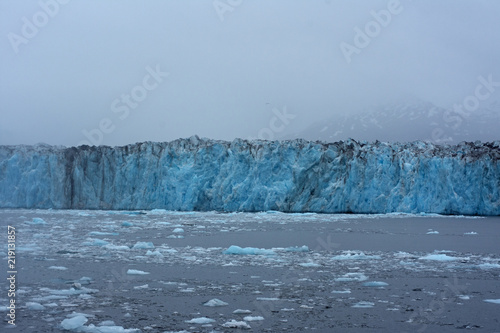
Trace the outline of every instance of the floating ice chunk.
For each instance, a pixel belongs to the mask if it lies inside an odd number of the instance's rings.
[[[264,317],[260,316],[245,316],[243,319],[246,321],[260,321],[264,320]]]
[[[146,214],[151,215],[149,214],[153,215],[158,215],[167,214],[168,212],[167,210],[163,209],[153,209]]]
[[[232,320],[221,325],[226,328],[232,328],[247,329],[251,329],[251,326],[246,323],[247,322],[241,321],[237,321],[233,319]]]
[[[238,310],[234,310],[233,313],[234,314],[248,314],[252,313],[252,311],[244,309],[236,309]]]
[[[100,326],[115,326],[115,322],[111,320],[106,320],[101,322],[97,325]]]
[[[121,326],[96,326],[92,324],[91,324],[87,326],[82,326],[75,329],[73,330],[77,332],[94,333],[138,333],[142,332],[138,329],[126,329]]]
[[[466,295],[459,295],[458,297],[462,300],[470,300],[470,296]]]
[[[48,303],[43,306],[47,307],[58,307],[58,304],[56,303]]]
[[[439,232],[437,231],[430,231],[425,234],[439,234]]]
[[[39,303],[35,302],[27,302],[26,305],[27,309],[32,310],[44,310],[45,308],[44,306]]]
[[[50,292],[51,294],[56,295],[74,295],[87,294],[96,293],[100,290],[94,289],[92,289],[84,287],[79,287],[81,288],[73,288],[62,290],[54,290],[46,288],[42,288],[39,290],[46,290]]]
[[[78,214],[76,215],[81,216],[95,216],[90,214],[89,213],[83,212],[82,212],[78,212]]]
[[[187,288],[183,289],[180,289],[179,292],[190,293],[195,292],[195,288]]]
[[[148,289],[149,287],[149,285],[147,284],[144,285],[136,286],[133,288],[137,290],[142,289]]]
[[[132,275],[146,275],[151,273],[139,270],[132,269],[128,269],[127,272],[127,274]]]
[[[267,249],[263,249],[248,247],[242,248],[238,246],[233,245],[223,252],[223,254],[246,255],[275,255],[275,252],[271,250]]]
[[[66,270],[69,269],[63,266],[50,266],[49,269],[58,270]]]
[[[121,245],[108,244],[104,245],[104,248],[109,250],[124,251],[130,250],[130,247],[129,247],[125,245]]]
[[[321,267],[321,265],[313,262],[307,262],[305,263],[300,263],[297,265],[304,267]]]
[[[482,269],[498,269],[500,268],[500,264],[488,263],[482,263],[484,264],[479,264],[478,267]]]
[[[371,282],[367,282],[363,283],[363,286],[370,287],[381,287],[388,286],[389,284],[385,282],[377,281],[369,281]]]
[[[340,282],[359,281],[365,281],[369,278],[367,276],[362,273],[346,273],[341,277],[335,278],[335,281]]]
[[[32,225],[45,225],[48,223],[46,222],[41,218],[33,218],[32,221],[28,221],[25,223]]]
[[[190,320],[184,322],[194,324],[207,324],[215,322],[215,321],[216,320],[205,317],[197,317],[199,318],[194,318]]]
[[[381,259],[381,257],[377,255],[367,255],[364,253],[360,251],[343,251],[343,254],[332,257],[333,260],[374,260]]]
[[[478,235],[478,233],[473,231],[471,232],[467,232],[463,234],[465,235]]]
[[[156,256],[161,258],[165,256],[159,251],[157,249],[156,251],[152,251],[148,250],[146,253],[147,256]]]
[[[462,258],[449,256],[445,254],[429,254],[429,255],[422,257],[418,258],[421,260],[425,260],[442,261],[448,261],[461,260],[465,258]]]
[[[96,239],[88,238],[87,241],[83,242],[82,245],[87,246],[104,246],[109,244],[109,242],[100,239]]]
[[[361,301],[357,303],[351,306],[351,307],[356,308],[370,308],[374,307],[375,303],[365,301]]]
[[[279,298],[267,297],[257,297],[256,300],[263,301],[277,301],[281,300]]]
[[[108,232],[93,231],[88,234],[91,236],[115,236],[119,235],[119,233],[109,232]]]
[[[298,246],[285,248],[284,251],[289,252],[308,252],[309,250],[308,246],[304,246],[306,245],[299,247]]]
[[[334,290],[330,293],[339,294],[347,294],[351,293],[351,290],[347,289],[343,289],[345,290]]]
[[[95,318],[95,315],[91,314],[82,313],[73,311],[71,314],[66,315],[66,317],[71,318],[78,316],[83,316],[87,318]]]
[[[176,228],[171,232],[176,233],[184,233],[184,229],[182,228]]]
[[[157,222],[154,224],[163,225],[171,225],[171,223],[169,222]]]
[[[500,304],[500,299],[486,299],[483,301],[496,304]]]
[[[133,225],[133,223],[127,221],[123,221],[125,222],[122,222],[121,226],[124,227],[132,227]]]
[[[203,306],[211,307],[215,307],[226,306],[229,304],[221,300],[214,298],[203,304]]]
[[[63,320],[61,323],[61,327],[66,330],[75,330],[83,328],[83,326],[88,320],[85,316],[81,315],[77,315],[72,318],[68,318]]]
[[[155,248],[152,242],[137,242],[133,247],[133,249],[153,249]]]
[[[167,237],[167,238],[180,239],[184,238],[184,236],[180,235],[170,235],[168,236]]]

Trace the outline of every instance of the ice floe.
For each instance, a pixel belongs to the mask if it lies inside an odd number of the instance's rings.
[[[139,270],[133,269],[128,269],[127,272],[127,274],[132,275],[146,275],[151,273]]]
[[[214,323],[215,321],[215,320],[210,318],[204,317],[199,317],[186,321],[186,323],[195,324],[207,324]]]
[[[345,251],[340,255],[338,255],[331,258],[334,260],[376,260],[381,259],[381,257],[377,255],[367,255],[363,252],[359,251],[354,251],[348,250],[350,251]]]
[[[276,254],[273,250],[248,247],[243,248],[238,246],[232,245],[227,249],[223,252],[224,254],[243,255],[274,255]]]
[[[145,242],[142,241],[138,242],[131,248],[136,249],[154,249],[155,247],[152,242]]]
[[[219,299],[215,298],[213,299],[212,299],[203,304],[203,306],[211,307],[215,307],[226,306],[229,304]]]
[[[237,321],[233,319],[221,325],[226,328],[250,329],[251,329],[251,326],[249,325],[244,321]]]

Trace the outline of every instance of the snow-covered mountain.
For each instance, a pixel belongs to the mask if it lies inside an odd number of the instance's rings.
[[[231,142],[201,139],[195,136],[166,143],[149,142],[113,148],[104,146],[96,147],[83,146],[68,148],[43,145],[31,146],[0,146],[0,207],[100,209],[145,209],[162,208],[172,210],[260,211],[275,210],[290,212],[344,212],[367,213],[406,212],[419,213],[500,215],[500,141],[485,144],[475,143],[463,143],[456,146],[440,146],[420,141],[406,144],[389,144],[383,143],[363,144],[352,140],[327,144],[302,140],[282,141],[249,141],[237,139]]]
[[[377,140],[387,142],[408,142],[419,140],[429,142],[454,144],[464,141],[479,141],[487,142],[500,139],[500,104],[492,103],[486,107],[482,107],[470,112],[463,107],[448,109],[441,108],[431,103],[416,99],[412,99],[408,101],[388,104],[376,107],[368,108],[356,113],[332,117],[316,123],[302,131],[285,137],[285,139],[303,138],[309,140],[316,140],[331,142],[352,138],[356,140],[372,142]]]

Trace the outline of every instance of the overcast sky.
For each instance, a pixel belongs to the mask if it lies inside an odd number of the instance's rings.
[[[142,141],[167,141],[196,134],[217,139],[226,139],[255,137],[265,129],[270,136],[298,130],[330,115],[346,113],[374,103],[382,103],[405,96],[414,96],[447,108],[476,92],[479,75],[500,83],[500,0],[343,1],[327,0],[178,0],[136,1],[48,0],[34,1],[0,0],[0,144],[34,144],[40,142],[70,146],[86,143],[121,145]],[[500,90],[498,85],[495,90],[483,103],[492,102]]]

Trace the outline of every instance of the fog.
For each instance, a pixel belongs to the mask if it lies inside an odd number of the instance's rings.
[[[481,96],[475,100],[482,108],[500,99],[500,2],[493,0],[453,1],[418,0],[362,1],[307,0],[121,1],[58,0],[14,1],[1,0],[0,5],[0,119],[0,144],[28,144],[43,143],[71,146],[82,144],[123,145],[140,141],[168,141],[193,135],[218,139],[253,138],[263,134],[277,138],[302,131],[312,125],[332,116],[350,114],[370,106],[408,98],[426,101],[448,110],[456,103],[467,103],[467,96]],[[476,87],[489,79],[489,86]]]

